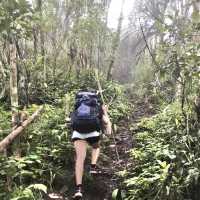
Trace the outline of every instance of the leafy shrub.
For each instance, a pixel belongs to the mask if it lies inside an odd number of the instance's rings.
[[[33,195],[36,200],[39,194],[34,192],[28,187],[33,183],[46,185],[51,191],[55,180],[59,176],[61,177],[66,176],[66,168],[70,169],[69,168],[72,164],[73,160],[71,144],[68,138],[68,130],[65,123],[65,110],[62,108],[46,105],[44,112],[39,119],[28,128],[26,138],[22,147],[23,157],[19,158],[15,158],[14,156],[6,158],[1,156],[0,169],[1,167],[0,173],[1,177],[0,184],[0,194],[3,199],[20,198],[24,197],[24,199],[31,199],[33,198],[29,195]],[[5,189],[6,176],[12,177],[12,184],[13,192],[7,193]],[[30,108],[31,113],[36,108]],[[69,177],[68,179],[69,181],[74,177]]]
[[[46,104],[44,111],[40,117],[26,129],[21,142],[22,158],[16,158],[13,156],[7,158],[3,156],[0,161],[0,174],[2,178],[0,181],[0,197],[3,199],[40,199],[41,195],[30,188],[30,185],[35,184],[42,184],[47,187],[49,191],[55,190],[55,186],[61,188],[65,184],[71,185],[74,180],[72,170],[74,170],[74,160],[72,144],[70,140],[70,131],[66,126],[65,117],[66,119],[66,109],[68,113],[73,110],[74,96],[77,91],[84,88],[98,89],[95,80],[95,75],[93,71],[84,71],[81,75],[80,79],[74,77],[64,80],[60,80],[55,96],[52,92],[51,87],[44,90],[42,88],[42,84],[38,86],[34,92],[33,90],[31,95],[36,96],[39,94],[38,98],[44,102],[50,102],[50,105]],[[127,114],[130,109],[130,105],[126,96],[124,87],[115,82],[111,81],[107,82],[102,75],[99,76],[102,87],[105,101],[109,106],[109,113],[114,123]],[[10,123],[11,114],[2,108],[0,111],[0,116],[3,116],[2,124],[4,129],[8,127]],[[7,194],[5,186],[7,177],[8,176],[12,177],[11,186],[13,191]],[[27,111],[30,116],[39,106],[32,104]],[[69,106],[65,105],[68,100]]]
[[[178,103],[167,106],[162,112],[151,118],[143,120],[139,125],[142,130],[134,135],[138,146],[134,148],[129,152],[135,164],[128,171],[125,182],[127,189],[127,195],[126,199],[130,200],[139,199],[157,199],[180,200],[188,198],[194,198],[193,195],[195,188],[199,182],[199,174],[200,170],[199,166],[200,162],[199,145],[200,136],[198,131],[192,127],[186,126],[190,123],[185,123],[185,119],[182,114],[180,106]],[[188,120],[192,120],[192,113],[188,113]]]
[[[3,139],[4,137],[5,136],[10,132],[11,128],[11,113],[3,107],[0,106],[0,139]]]

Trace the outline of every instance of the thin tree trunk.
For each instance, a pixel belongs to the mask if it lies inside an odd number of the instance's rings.
[[[15,121],[18,109],[18,94],[17,77],[17,72],[16,51],[16,47],[14,43],[11,43],[10,46],[10,65],[11,69],[10,74],[10,94],[11,102],[12,118],[12,126],[14,127],[16,122],[17,121]]]
[[[41,49],[42,61],[42,66],[44,66],[45,50],[45,46],[44,48],[45,44],[44,38],[44,34],[43,30],[40,30],[40,39],[41,45],[40,43],[41,47],[40,45]]]
[[[178,59],[177,53],[175,53],[174,58],[175,56],[176,70],[175,77],[176,81],[176,85],[174,86],[176,86],[175,97],[179,102],[182,102],[182,98],[186,98],[184,97],[182,97],[183,85],[183,81],[181,77],[181,69]]]
[[[139,20],[140,26],[140,28],[142,33],[143,39],[145,43],[149,53],[151,57],[154,64],[159,68],[159,65],[156,60],[151,50],[146,37],[141,23]]]
[[[10,41],[8,44],[9,49],[9,53],[8,58],[10,66],[10,95],[11,105],[12,117],[11,122],[13,130],[16,125],[18,114],[18,95],[17,78],[17,52],[14,40],[10,39]],[[12,177],[8,176],[7,175],[7,179],[6,186],[8,191],[12,191]],[[3,149],[4,154],[7,156],[8,156],[8,152],[10,154],[6,149]]]
[[[45,56],[45,37],[43,29],[42,31],[42,27],[40,24],[39,28],[40,38],[40,50],[42,58],[43,74],[43,78],[44,78],[43,82],[46,83],[46,73],[47,69],[46,71]],[[37,9],[39,13],[41,20],[43,17],[42,13],[42,9],[43,1],[42,0],[37,0]]]
[[[101,41],[101,36],[99,31],[98,36],[98,40],[97,53],[97,68],[100,69],[100,55]]]
[[[34,42],[33,40],[34,44],[34,59],[36,63],[38,51],[38,39],[37,34],[38,36],[38,30],[37,29],[39,28],[35,27],[33,30],[33,36]]]
[[[89,52],[89,65],[87,65],[88,70],[90,68],[92,68],[92,55],[93,49],[91,44]]]
[[[43,71],[43,78],[45,85],[47,81],[47,72],[46,59],[46,55],[44,55],[44,63],[43,68],[44,66]]]
[[[28,107],[29,102],[28,101],[29,97],[28,96],[28,89],[27,72],[27,68],[23,62],[23,56],[21,52],[20,47],[18,43],[19,42],[15,40],[16,50],[17,48],[17,54],[19,58],[22,62],[21,61],[21,65],[18,70],[18,74],[20,75],[19,78],[18,83],[18,87],[19,91],[18,92],[18,96],[20,100],[19,99],[19,104],[23,105],[24,107]]]
[[[12,120],[12,128],[14,129],[19,121],[19,117],[18,112],[19,108],[18,91],[18,82],[17,77],[18,73],[17,66],[17,49],[14,40],[10,42],[10,65],[11,69],[10,74],[10,96],[11,102]],[[14,150],[14,155],[15,153],[16,157],[21,157],[20,139],[19,137],[16,141],[15,145],[16,147]]]
[[[123,19],[123,8],[125,0],[122,1],[120,16],[119,18],[118,25],[116,35],[114,38],[113,42],[113,46],[111,52],[110,63],[108,69],[107,76],[107,80],[111,80],[112,78],[112,76],[114,65],[115,60],[118,47],[119,46],[120,38],[121,31]]]
[[[2,60],[2,56],[0,52],[0,60],[1,58],[0,63],[0,75],[2,76],[0,76],[2,80],[0,81],[2,81],[1,85],[2,89],[2,91],[0,91],[0,99],[4,97],[6,92],[6,76],[4,68],[5,65],[3,61]]]
[[[54,60],[53,64],[54,62],[53,67],[53,81],[54,93],[54,97],[55,99],[56,89],[56,76],[57,62],[57,57],[56,56],[55,55]]]

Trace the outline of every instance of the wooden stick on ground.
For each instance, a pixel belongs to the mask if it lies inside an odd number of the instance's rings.
[[[14,130],[6,137],[0,142],[0,152],[3,152],[8,146],[9,145],[11,144],[16,137],[20,135],[25,128],[38,116],[43,109],[43,106],[40,106],[38,110],[35,112],[34,112],[32,116],[31,116],[20,125],[22,126],[20,126]]]

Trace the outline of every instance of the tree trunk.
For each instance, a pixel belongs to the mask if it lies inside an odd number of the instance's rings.
[[[12,120],[12,128],[14,129],[19,121],[18,110],[19,110],[18,89],[18,82],[17,77],[18,73],[17,66],[17,51],[16,46],[14,42],[15,41],[11,41],[10,46],[10,66],[11,70],[10,71],[10,96],[11,102]],[[16,139],[16,147],[15,152],[14,152],[17,157],[19,157],[21,156],[20,143],[20,139],[19,137],[17,141]]]
[[[24,107],[28,107],[29,102],[28,99],[29,99],[28,94],[28,83],[27,78],[28,80],[27,76],[28,72],[27,74],[27,68],[24,63],[23,60],[23,56],[21,52],[20,47],[18,43],[19,42],[15,40],[16,50],[17,48],[17,54],[20,60],[22,61],[17,73],[18,73],[19,80],[18,81],[18,95],[19,101],[18,103]]]
[[[99,31],[98,35],[98,39],[97,52],[97,67],[99,71],[100,68],[100,55],[101,41],[101,36]]]
[[[181,77],[181,67],[180,67],[177,53],[175,53],[174,56],[176,67],[176,69],[174,73],[174,77],[176,82],[175,87],[175,99],[176,99],[180,102],[182,102],[182,98],[185,98],[182,95],[183,87],[183,83],[182,83],[183,81]]]
[[[2,60],[1,58],[0,62],[0,76],[1,82],[0,86],[2,89],[0,92],[0,99],[5,97],[6,89],[6,76],[5,72],[4,67],[5,66]],[[0,52],[0,58],[2,57]]]
[[[17,82],[17,68],[16,55],[17,51],[16,53],[16,47],[14,43],[14,42],[10,44],[10,65],[11,69],[10,80],[11,98],[12,111],[13,110],[14,112],[14,109],[18,108],[18,99]]]
[[[12,118],[12,126],[14,127],[16,123],[15,118],[16,114],[17,116],[18,106],[18,94],[17,77],[17,72],[16,51],[16,47],[14,43],[11,43],[10,46],[10,70],[11,68],[10,73],[10,94],[11,102]]]
[[[47,82],[47,72],[46,59],[46,55],[44,55],[44,59],[43,70],[43,80],[46,85]]]
[[[56,93],[56,77],[57,63],[57,58],[55,55],[53,65],[53,85],[54,91],[53,89],[54,93],[54,99],[56,96],[55,97]]]
[[[44,39],[44,34],[43,30],[40,30],[40,39],[41,45],[40,43],[41,47],[40,45],[41,49],[42,63],[43,68],[44,66],[45,52],[45,46],[44,48],[45,44]]]
[[[16,125],[18,116],[18,95],[17,76],[17,53],[16,46],[13,39],[10,39],[9,48],[9,56],[8,58],[10,66],[10,98],[11,104],[12,118],[11,120],[12,128],[13,130]],[[9,176],[7,176],[7,181],[6,186],[8,191],[11,191],[12,189],[12,178]],[[9,153],[6,149],[3,149],[5,155],[8,156],[8,154],[11,154],[11,149],[9,149]],[[16,153],[19,154],[19,150],[18,148]],[[19,139],[17,142],[19,143]]]
[[[40,50],[42,58],[43,74],[43,78],[44,78],[43,82],[46,83],[46,73],[47,69],[46,71],[45,56],[45,37],[43,29],[42,31],[42,27],[40,24],[39,28],[40,38]],[[43,1],[41,0],[37,0],[37,10],[39,13],[40,19],[44,18],[43,17],[42,13],[42,9]]]
[[[39,28],[35,27],[33,30],[33,36],[34,42],[33,40],[34,44],[34,57],[35,63],[36,63],[38,51],[38,39],[37,34],[38,36],[38,30],[37,29]]]
[[[114,36],[112,49],[111,52],[110,63],[108,69],[107,76],[107,80],[111,80],[112,78],[113,69],[115,60],[118,47],[119,46],[120,38],[121,31],[123,19],[123,8],[125,0],[122,1],[120,16],[119,18],[118,25],[116,35],[117,36]]]

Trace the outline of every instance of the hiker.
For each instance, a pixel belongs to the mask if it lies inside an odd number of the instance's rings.
[[[97,174],[101,172],[99,168],[98,168],[96,164],[100,153],[100,137],[102,131],[111,136],[111,123],[108,114],[108,109],[106,105],[102,105],[99,101],[99,98],[97,94],[92,92],[79,92],[76,96],[75,110],[72,115],[71,120],[72,127],[73,131],[72,136],[72,140],[74,144],[76,155],[75,171],[76,191],[73,198],[76,199],[82,199],[82,180],[84,168],[84,162],[86,157],[87,145],[88,143],[92,147],[91,160],[90,171],[89,171],[91,175]]]

